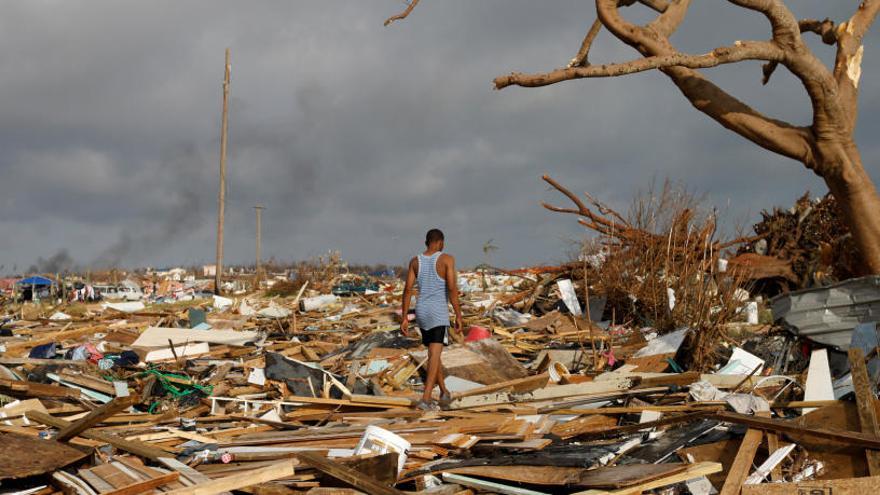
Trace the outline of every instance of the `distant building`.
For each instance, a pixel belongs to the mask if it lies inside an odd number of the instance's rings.
[[[206,277],[212,277],[216,276],[216,267],[215,263],[210,265],[203,265],[202,268],[203,276]]]

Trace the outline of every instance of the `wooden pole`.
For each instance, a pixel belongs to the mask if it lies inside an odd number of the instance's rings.
[[[221,289],[223,262],[223,238],[225,207],[225,188],[227,149],[228,119],[228,102],[230,87],[230,73],[231,69],[230,60],[230,49],[227,48],[225,54],[225,73],[223,85],[222,112],[221,137],[220,144],[220,179],[218,201],[218,217],[216,251],[215,294],[221,294]]]
[[[256,217],[256,251],[255,274],[255,289],[259,291],[259,285],[261,278],[261,214],[265,207],[261,205],[254,206]]]
[[[861,348],[851,346],[848,351],[853,385],[856,398],[856,402],[860,423],[860,429],[864,433],[876,436],[880,431],[880,422],[876,413],[874,387],[870,379],[865,362],[865,356]],[[880,452],[869,449],[866,452],[869,476],[880,476]]]

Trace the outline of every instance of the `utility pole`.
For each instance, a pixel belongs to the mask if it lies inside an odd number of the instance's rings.
[[[266,206],[261,205],[257,205],[253,207],[256,215],[256,253],[255,276],[256,283],[255,284],[255,289],[259,290],[259,285],[261,278],[261,215]]]
[[[223,262],[223,237],[225,206],[226,172],[227,145],[228,123],[228,102],[230,87],[230,73],[231,69],[230,60],[230,50],[228,47],[225,52],[225,73],[223,85],[222,114],[220,149],[220,179],[218,201],[218,217],[216,249],[215,294],[220,295],[221,289]]]

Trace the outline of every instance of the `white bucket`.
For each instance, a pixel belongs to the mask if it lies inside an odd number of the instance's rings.
[[[402,472],[407,456],[407,452],[410,448],[411,444],[401,437],[389,431],[374,425],[369,425],[354,450],[354,454],[358,455],[370,453],[382,454],[394,452],[399,453],[398,462],[398,473]]]

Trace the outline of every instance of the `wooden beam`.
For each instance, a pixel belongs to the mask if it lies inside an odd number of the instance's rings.
[[[174,471],[154,478],[152,478],[111,491],[102,493],[101,495],[136,495],[150,491],[163,485],[177,481],[181,473]]]
[[[165,495],[214,495],[231,490],[235,490],[254,485],[292,476],[294,475],[294,460],[286,460],[262,468],[246,471],[194,485],[165,492]]]
[[[716,473],[723,470],[722,464],[715,462],[700,462],[689,467],[685,471],[666,477],[651,481],[638,485],[610,491],[602,490],[592,489],[571,494],[572,495],[638,495],[645,491],[651,490],[670,485],[684,482],[691,479]]]
[[[757,450],[761,443],[763,436],[763,431],[749,428],[743,439],[738,452],[729,470],[724,484],[719,495],[739,495],[741,488],[749,474],[749,470],[751,469]]]
[[[754,417],[730,412],[716,412],[712,416],[722,421],[745,425],[751,428],[792,434],[800,434],[839,442],[865,448],[880,449],[880,437],[873,435],[849,431],[801,426],[789,421],[775,419]]]
[[[75,437],[84,431],[99,423],[105,419],[137,403],[137,399],[133,396],[115,399],[101,406],[90,412],[84,417],[76,421],[71,423],[66,427],[60,430],[56,438],[57,441],[65,442]]]
[[[875,406],[876,398],[870,381],[865,363],[865,357],[862,349],[855,347],[849,347],[848,354],[850,363],[852,380],[855,393],[861,432],[875,436],[880,436],[880,424],[877,417]],[[866,453],[869,475],[874,476],[880,475],[880,451],[868,449]]]
[[[80,398],[81,392],[77,389],[61,386],[45,384],[35,382],[4,379],[0,379],[0,388],[6,393],[10,395],[21,395],[38,398]]]
[[[517,391],[532,390],[546,386],[549,382],[549,373],[542,373],[542,374],[505,381],[452,394],[453,399],[487,394],[499,391],[510,390]]]
[[[159,457],[158,462],[179,473],[185,478],[194,484],[198,484],[210,482],[211,478],[187,465],[171,457]]]
[[[156,461],[160,458],[170,456],[167,452],[141,442],[126,439],[110,434],[98,431],[94,429],[88,429],[78,434],[81,437],[99,441],[112,445],[121,450],[152,460]],[[37,411],[27,411],[25,414],[28,419],[59,429],[63,429],[72,424],[62,419],[54,417],[48,414]]]
[[[373,478],[353,469],[314,453],[306,452],[297,453],[297,458],[305,464],[370,495],[403,495],[403,492],[384,484]]]
[[[766,432],[767,436],[768,446],[768,452],[772,453],[777,451],[779,448],[779,434],[774,432],[770,432]],[[778,464],[771,470],[770,477],[772,481],[777,482],[782,480],[782,473],[781,468]]]

